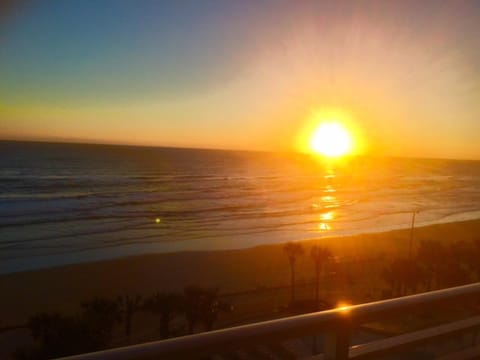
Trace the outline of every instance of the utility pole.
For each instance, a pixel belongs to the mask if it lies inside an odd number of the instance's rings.
[[[410,261],[412,257],[413,236],[414,234],[414,229],[416,213],[419,211],[417,210],[416,210],[414,211],[413,212],[411,225],[410,234],[409,244],[408,257]]]

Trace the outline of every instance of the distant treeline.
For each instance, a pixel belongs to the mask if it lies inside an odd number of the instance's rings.
[[[203,288],[195,286],[189,286],[184,289],[183,293],[157,293],[145,299],[139,296],[122,295],[116,299],[98,298],[82,303],[78,312],[72,315],[65,315],[53,313],[39,313],[32,316],[28,322],[28,328],[38,345],[25,349],[19,349],[14,356],[18,360],[48,359],[82,353],[97,351],[108,347],[112,340],[113,331],[116,325],[123,324],[126,338],[131,337],[134,314],[140,311],[148,312],[159,315],[159,322],[158,327],[160,338],[165,338],[175,335],[181,335],[194,332],[199,326],[207,331],[211,330],[220,312],[232,312],[232,307],[228,304],[219,300],[219,290],[215,288]],[[175,329],[171,328],[172,319],[181,315],[185,318],[185,326]]]
[[[480,238],[471,242],[463,241],[458,241],[446,244],[444,242],[432,240],[424,240],[419,243],[417,251],[410,257],[398,257],[385,267],[382,275],[389,287],[390,296],[396,297],[419,292],[456,286],[480,280]]]

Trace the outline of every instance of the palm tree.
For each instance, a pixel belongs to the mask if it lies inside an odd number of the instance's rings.
[[[315,269],[315,303],[317,307],[319,303],[319,282],[321,273],[324,268],[325,263],[331,259],[332,255],[331,251],[326,247],[322,247],[315,244],[311,249],[310,255],[314,263]]]
[[[202,305],[203,289],[199,287],[195,286],[189,286],[184,289],[184,309],[186,318],[188,325],[188,333],[191,334],[194,332],[195,326],[201,318],[202,310]]]
[[[134,297],[129,295],[118,296],[118,301],[121,308],[121,311],[124,316],[125,324],[125,333],[127,337],[130,337],[131,333],[132,324],[133,318],[134,313],[140,309],[141,303],[141,298],[138,294]]]
[[[200,319],[202,322],[206,331],[212,331],[213,325],[216,321],[220,312],[233,312],[233,307],[229,304],[225,302],[221,302],[219,299],[219,288],[208,288],[203,290],[202,304],[202,308],[201,315]]]
[[[150,311],[154,313],[160,314],[160,326],[159,330],[162,338],[168,338],[170,335],[170,324],[172,319],[175,314],[181,311],[182,306],[183,298],[180,294],[174,293],[160,293],[158,292],[150,298],[146,300],[144,306],[145,310]]]
[[[214,323],[217,319],[220,308],[219,307],[219,299],[218,301],[219,289],[217,288],[212,288],[203,290],[202,299],[200,319],[203,324],[206,331],[211,331]]]
[[[206,331],[212,330],[214,324],[217,319],[220,312],[230,312],[234,309],[230,304],[219,301],[219,288],[203,288],[196,286],[189,286],[184,289],[184,309],[186,318],[188,325],[188,330],[190,334],[194,332],[196,324],[200,322],[202,324]]]
[[[93,337],[103,344],[107,344],[110,342],[115,323],[121,322],[121,312],[117,301],[104,298],[95,297],[91,300],[81,304],[82,309],[81,316],[87,322]]]
[[[70,315],[63,315],[55,313],[39,313],[30,317],[27,325],[36,344],[26,348],[18,350],[15,356],[18,359],[49,359],[96,351],[103,349],[109,345],[112,337],[114,326],[120,319],[120,314],[117,301],[97,297],[87,302],[82,303],[82,308],[80,312]]]
[[[304,250],[301,244],[292,242],[288,242],[284,245],[283,249],[287,255],[289,262],[291,274],[291,303],[293,304],[295,301],[295,268],[297,257],[304,254]]]

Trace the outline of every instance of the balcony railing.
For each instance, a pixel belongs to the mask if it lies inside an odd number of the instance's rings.
[[[359,325],[381,319],[393,314],[408,314],[417,309],[440,303],[445,304],[480,294],[480,282],[468,285],[381,301],[339,308],[331,310],[296,316],[181,337],[69,357],[64,359],[75,360],[100,360],[195,359],[231,353],[240,350],[279,343],[288,339],[319,335],[324,336],[323,346],[320,354],[310,357],[316,359],[361,359],[394,353],[435,340],[456,336],[471,335],[471,346],[455,353],[452,358],[472,358],[480,354],[480,348],[476,346],[476,332],[480,327],[480,316],[473,317],[447,324],[354,346],[350,344],[352,331]]]

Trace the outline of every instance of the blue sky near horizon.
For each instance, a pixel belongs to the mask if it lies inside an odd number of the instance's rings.
[[[419,2],[343,1],[92,1],[52,1],[26,2],[9,10],[0,27],[0,138],[91,141],[96,142],[205,147],[284,150],[293,148],[295,133],[299,132],[313,110],[327,108],[340,108],[350,112],[372,152],[390,155],[467,158],[480,159],[480,145],[476,142],[480,131],[480,44],[477,37],[480,30],[480,3],[473,1]]]

